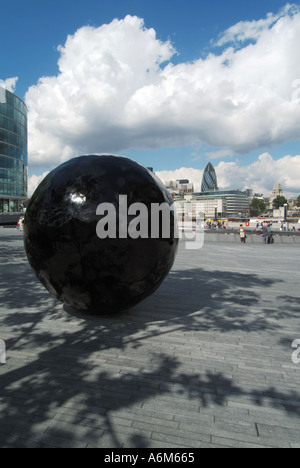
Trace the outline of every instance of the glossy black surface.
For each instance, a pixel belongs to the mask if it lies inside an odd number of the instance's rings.
[[[96,156],[90,155],[73,159],[55,169],[47,176],[36,190],[26,211],[24,231],[25,246],[29,262],[42,283],[53,296],[72,308],[94,314],[101,314],[117,311],[131,307],[154,292],[168,274],[176,256],[178,240],[174,235],[173,228],[169,239],[137,238],[100,239],[97,235],[96,226],[101,218],[96,212],[98,205],[105,202],[114,204],[118,212],[119,195],[128,195],[128,206],[139,201],[150,207],[152,203],[165,203],[172,204],[172,199],[163,184],[147,169],[128,158],[115,156]]]

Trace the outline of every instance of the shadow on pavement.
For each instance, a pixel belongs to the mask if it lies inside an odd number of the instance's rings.
[[[148,360],[150,367],[145,367],[142,360],[131,370],[116,362],[118,373],[112,375],[110,366],[118,354],[126,353],[128,347],[143,350],[144,342],[174,330],[178,333],[217,330],[223,333],[238,330],[248,333],[265,330],[276,331],[281,323],[273,319],[299,314],[299,309],[295,303],[289,310],[272,310],[263,307],[256,316],[252,310],[261,304],[263,292],[280,281],[253,274],[226,273],[199,268],[181,271],[174,268],[161,288],[151,297],[131,310],[114,316],[84,317],[70,314],[44,290],[28,266],[22,247],[14,247],[13,253],[1,252],[0,292],[1,296],[1,325],[15,333],[7,341],[7,348],[11,354],[24,355],[24,359],[18,363],[8,354],[7,366],[0,367],[0,399],[1,403],[0,426],[0,446],[52,445],[71,446],[78,444],[96,446],[104,435],[109,435],[109,447],[121,447],[123,443],[114,419],[114,413],[139,405],[159,396],[176,394],[185,395],[192,406],[204,408],[213,405],[223,406],[229,395],[240,395],[249,398],[259,406],[266,403],[271,407],[278,408],[295,416],[300,417],[300,394],[290,391],[278,391],[271,387],[262,391],[254,388],[247,391],[220,372],[191,373],[181,371],[181,358],[154,349]],[[150,441],[137,429],[129,428],[128,435],[132,447],[147,447]],[[59,427],[51,419],[59,414]]]

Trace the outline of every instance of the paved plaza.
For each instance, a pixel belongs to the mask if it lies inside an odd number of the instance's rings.
[[[293,341],[300,338],[300,245],[290,244],[235,243],[207,241],[201,250],[186,250],[181,242],[176,262],[168,278],[155,294],[131,310],[117,316],[85,317],[73,314],[52,298],[36,279],[27,262],[22,240],[22,234],[13,229],[0,229],[0,339],[6,343],[6,364],[0,364],[0,447],[101,447],[110,448],[287,447],[300,447],[300,364],[292,362],[292,355],[300,358],[300,352],[292,348]]]

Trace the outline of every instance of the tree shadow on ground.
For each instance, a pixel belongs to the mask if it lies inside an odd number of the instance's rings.
[[[0,438],[1,446],[10,445],[24,446],[31,445],[33,441],[39,446],[73,446],[77,444],[85,446],[96,446],[105,432],[109,436],[106,447],[122,447],[124,440],[120,435],[125,434],[122,425],[126,420],[114,422],[114,414],[120,411],[130,411],[132,406],[141,405],[151,399],[166,395],[174,397],[174,405],[176,401],[175,385],[179,394],[188,396],[187,408],[193,405],[197,414],[203,408],[226,405],[228,397],[247,397],[258,407],[268,404],[270,408],[281,409],[295,417],[300,417],[299,396],[297,392],[280,392],[271,387],[262,391],[254,390],[246,391],[219,372],[194,375],[175,372],[180,364],[179,359],[163,355],[157,356],[158,363],[155,370],[147,371],[142,368],[137,372],[127,372],[118,376],[112,376],[100,370],[95,374],[92,382],[85,378],[88,372],[86,364],[82,361],[72,359],[64,360],[62,367],[50,365],[50,356],[61,360],[61,353],[66,350],[64,344],[56,349],[42,353],[39,357],[39,366],[34,363],[1,376],[1,398],[2,402]],[[132,447],[146,447],[150,445],[147,436],[138,430],[131,429],[127,432],[131,439]],[[22,380],[22,388],[13,387]],[[171,413],[172,409],[162,408],[162,412],[167,411]],[[73,372],[66,368],[70,366]]]
[[[174,269],[162,287],[153,296],[134,308],[121,314],[99,317],[70,315],[41,287],[22,255],[17,265],[10,264],[9,255],[4,261],[0,284],[2,314],[6,311],[0,323],[11,332],[6,344],[10,353],[24,357],[21,362],[15,362],[17,358],[9,357],[6,366],[0,367],[0,399],[1,403],[0,442],[2,446],[24,446],[28,445],[47,446],[97,446],[101,440],[109,447],[121,447],[125,441],[119,434],[124,434],[132,447],[148,447],[149,437],[132,426],[128,414],[143,410],[143,405],[151,400],[167,395],[176,399],[177,393],[188,397],[189,405],[198,409],[212,405],[224,406],[229,396],[246,396],[258,406],[267,404],[300,418],[299,394],[295,392],[281,392],[271,387],[261,391],[256,389],[246,390],[220,372],[193,373],[180,371],[181,357],[153,351],[144,364],[141,356],[140,362],[123,366],[117,356],[125,353],[129,346],[142,349],[148,340],[171,332],[210,331],[228,332],[241,330],[248,333],[265,330],[275,331],[281,324],[269,320],[270,316],[262,308],[258,318],[251,310],[261,303],[263,291],[275,285],[278,280],[262,278],[258,275],[209,271],[202,268],[181,271]],[[123,411],[127,414],[123,421],[114,417]],[[280,314],[297,314],[297,309]]]

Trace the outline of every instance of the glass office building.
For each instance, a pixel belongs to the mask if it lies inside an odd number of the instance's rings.
[[[217,179],[217,178],[214,167],[211,163],[210,164],[209,162],[204,171],[201,188],[201,191],[204,192],[214,191],[218,190]]]
[[[196,193],[193,194],[193,199],[200,201],[209,201],[217,207],[218,203],[218,200],[222,199],[226,201],[226,211],[225,208],[222,212],[217,212],[218,216],[233,217],[238,217],[245,210],[249,209],[250,200],[249,195],[247,191],[233,190],[218,190],[216,191],[212,191]]]
[[[14,212],[21,211],[23,207],[23,203],[27,198],[27,170],[28,166],[27,151],[27,107],[19,98],[9,91],[0,87],[0,212]]]

